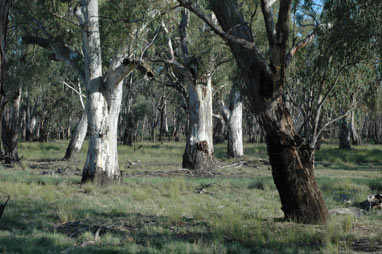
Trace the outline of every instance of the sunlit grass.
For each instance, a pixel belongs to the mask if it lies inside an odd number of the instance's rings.
[[[382,223],[381,216],[371,213],[364,217],[334,217],[326,226],[305,225],[279,221],[283,215],[277,191],[268,165],[259,164],[257,168],[218,169],[234,175],[213,177],[161,176],[152,177],[130,176],[124,178],[123,184],[100,188],[91,184],[80,185],[80,174],[59,175],[56,170],[66,166],[60,162],[38,161],[63,158],[67,142],[43,143],[21,143],[20,152],[24,157],[25,169],[0,167],[0,199],[4,200],[9,194],[11,198],[0,223],[0,253],[77,253],[228,253],[351,253],[351,244],[358,241],[370,241],[370,246],[380,243],[381,229],[372,227],[367,236],[356,230],[358,224],[365,228]],[[357,157],[346,157],[349,161],[338,162],[318,156],[316,176],[328,208],[344,207],[344,199],[351,199],[355,204],[362,201],[370,194],[381,190],[381,173],[378,162],[374,160],[374,149],[381,149],[376,146],[371,149],[359,147],[362,157],[372,159],[374,167],[369,169],[356,161]],[[125,172],[168,171],[180,168],[184,142],[166,142],[160,143],[142,142],[132,146],[119,146],[120,166]],[[246,160],[267,159],[265,144],[245,144]],[[218,159],[228,163],[225,159],[226,144],[215,146],[215,154]],[[67,169],[73,172],[82,167],[86,154],[85,146],[74,166]],[[194,191],[201,184],[211,184],[202,195]],[[330,155],[338,151],[325,144],[321,150]],[[64,227],[68,223],[76,222],[85,226],[81,228]],[[94,233],[98,227],[102,228],[99,241],[95,242]],[[133,168],[124,167],[128,161],[138,163]],[[343,167],[346,162],[353,167]]]

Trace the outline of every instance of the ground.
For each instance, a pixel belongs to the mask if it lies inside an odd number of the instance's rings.
[[[382,253],[382,215],[374,210],[361,217],[335,216],[325,225],[304,225],[282,220],[279,197],[272,180],[270,168],[267,162],[266,150],[264,144],[245,144],[245,158],[239,160],[225,160],[225,145],[216,145],[217,170],[203,175],[196,175],[180,168],[184,143],[138,143],[133,147],[119,146],[120,167],[123,172],[123,184],[101,188],[88,184],[80,186],[81,171],[85,157],[86,146],[76,162],[57,161],[64,155],[66,141],[45,143],[21,143],[19,151],[23,156],[22,165],[0,166],[0,204],[10,195],[10,201],[0,221],[0,253],[185,253],[353,253]],[[351,200],[354,206],[358,206],[370,194],[382,192],[382,147],[371,145],[362,146],[350,151],[339,151],[335,145],[323,145],[317,156],[316,176],[327,205],[329,209],[347,206],[345,200]]]

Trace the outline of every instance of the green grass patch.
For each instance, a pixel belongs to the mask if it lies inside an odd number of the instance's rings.
[[[101,188],[90,184],[80,185],[81,170],[86,154],[86,145],[77,160],[68,165],[64,162],[54,161],[63,157],[68,142],[61,141],[47,143],[21,143],[20,153],[24,155],[24,169],[0,167],[0,202],[12,196],[0,222],[0,253],[156,253],[214,253],[218,254],[241,253],[353,253],[355,243],[361,251],[370,246],[378,254],[382,230],[373,226],[382,224],[382,217],[375,212],[359,218],[344,216],[335,217],[326,225],[303,225],[279,220],[283,215],[279,198],[269,167],[259,162],[258,168],[220,169],[225,175],[209,177],[189,177],[185,174],[176,176],[160,175],[136,175],[132,173],[168,172],[180,168],[184,142],[138,143],[134,146],[119,146],[120,166],[126,174],[123,184]],[[317,179],[328,208],[345,207],[344,200],[350,199],[355,204],[363,201],[371,193],[381,192],[380,147],[369,145],[358,147],[351,151],[341,151],[325,143],[317,154]],[[245,158],[255,162],[267,158],[265,144],[245,144]],[[220,144],[214,147],[217,159],[229,164],[232,160],[225,160],[226,144]],[[195,191],[202,185],[208,185],[202,194]],[[98,229],[100,235],[96,242],[94,234]],[[130,161],[137,164],[126,167]],[[69,166],[64,173],[58,171]]]

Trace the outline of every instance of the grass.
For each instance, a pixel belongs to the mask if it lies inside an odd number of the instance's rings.
[[[188,177],[182,173],[171,177],[167,173],[180,168],[184,144],[180,142],[153,143],[145,142],[132,147],[123,146],[119,148],[120,167],[127,174],[122,185],[99,188],[90,184],[80,186],[80,175],[87,149],[81,152],[77,162],[68,162],[53,161],[62,157],[67,143],[60,141],[48,143],[21,143],[19,150],[23,156],[25,169],[0,167],[0,199],[4,201],[8,194],[12,197],[0,222],[0,253],[172,253],[294,253],[339,253],[380,252],[382,231],[379,226],[382,222],[381,216],[376,213],[370,213],[363,217],[335,216],[325,226],[303,225],[278,220],[283,216],[278,195],[268,166],[259,162],[258,168],[220,169],[225,175],[210,177]],[[328,208],[344,207],[344,199],[351,199],[355,204],[366,199],[367,195],[381,191],[382,184],[381,165],[377,156],[382,149],[377,146],[361,146],[355,151],[338,151],[332,145],[324,145],[317,155],[317,165],[316,176]],[[265,146],[261,144],[245,144],[246,159],[253,161],[267,158]],[[225,159],[225,144],[215,146],[215,156],[226,164],[232,162]],[[193,191],[202,184],[213,184],[202,194]],[[93,237],[98,228],[100,233],[98,241]],[[68,167],[63,174],[58,170]],[[343,156],[339,160],[333,154]],[[154,176],[148,173],[162,172]],[[370,169],[365,164],[374,165]],[[128,165],[129,161],[137,164]]]

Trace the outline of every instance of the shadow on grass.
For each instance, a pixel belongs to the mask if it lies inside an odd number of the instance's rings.
[[[113,212],[107,213],[90,210],[86,213],[91,214],[92,222],[84,223],[78,221],[66,223],[54,228],[43,228],[35,224],[27,224],[23,230],[13,219],[5,230],[0,233],[0,252],[13,253],[51,253],[61,252],[68,249],[72,249],[69,253],[146,253],[150,254],[163,253],[293,253],[309,253],[313,250],[318,250],[322,247],[318,238],[314,237],[307,239],[303,236],[287,240],[273,235],[269,229],[260,227],[253,232],[245,230],[246,225],[241,225],[242,229],[235,229],[247,233],[243,235],[229,228],[223,229],[216,229],[206,222],[183,217],[179,220],[175,221],[166,216],[145,215],[138,213]],[[100,233],[100,243],[83,247],[79,247],[84,240],[82,235],[96,232],[97,228],[101,228]],[[101,226],[96,224],[97,219],[112,221],[108,226],[104,221]],[[20,230],[15,230],[16,226]],[[288,226],[287,222],[284,226]]]
[[[381,164],[382,162],[382,149],[369,149],[365,147],[357,147],[350,150],[344,150],[336,148],[323,148],[316,152],[316,160],[322,162],[345,163],[349,163],[358,164],[362,163]]]

